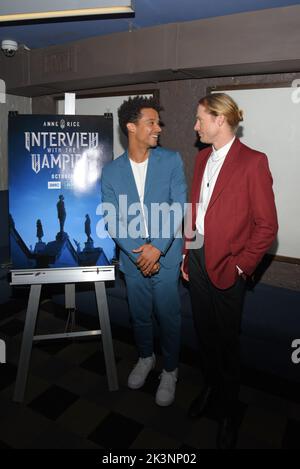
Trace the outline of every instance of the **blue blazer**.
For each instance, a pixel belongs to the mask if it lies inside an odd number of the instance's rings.
[[[159,147],[150,150],[145,186],[144,199],[145,213],[148,212],[147,223],[149,235],[148,242],[159,249],[162,254],[159,262],[166,268],[171,268],[180,263],[182,259],[182,241],[181,230],[184,211],[184,205],[186,201],[186,184],[182,160],[178,152],[172,151]],[[106,165],[103,169],[101,181],[103,208],[108,230],[111,236],[120,247],[120,268],[126,275],[141,275],[135,264],[138,255],[131,251],[146,243],[144,231],[140,216],[140,201],[127,151],[123,155]],[[138,236],[134,235],[127,229],[135,226],[139,232]],[[111,208],[107,211],[105,204],[109,202]],[[160,212],[156,209],[162,204]],[[181,237],[175,237],[176,233]],[[131,210],[127,210],[131,205]]]

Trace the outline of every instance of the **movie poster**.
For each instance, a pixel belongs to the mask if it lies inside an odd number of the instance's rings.
[[[115,245],[105,229],[101,211],[101,174],[103,166],[113,158],[113,123],[111,117],[99,116],[16,115],[9,117],[8,143],[9,159],[9,195],[11,260],[14,269],[41,268],[56,268],[101,265],[110,265],[115,255]]]

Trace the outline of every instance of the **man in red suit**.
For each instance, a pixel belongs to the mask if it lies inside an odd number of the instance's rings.
[[[217,438],[217,448],[234,448],[237,435],[236,412],[238,402],[240,357],[239,348],[239,336],[246,278],[253,274],[256,267],[275,239],[278,227],[271,176],[266,155],[243,145],[235,135],[239,122],[243,120],[242,113],[231,97],[223,93],[215,93],[204,97],[199,102],[194,129],[203,143],[213,145],[199,152],[195,166],[191,197],[191,227],[195,237],[186,238],[185,247],[185,256],[182,268],[183,277],[190,283],[190,290],[195,327],[199,340],[201,369],[204,377],[204,386],[200,395],[192,404],[188,415],[193,418],[200,417],[212,406],[217,409],[220,422]]]

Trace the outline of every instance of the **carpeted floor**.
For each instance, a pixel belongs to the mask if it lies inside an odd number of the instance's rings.
[[[111,393],[108,389],[100,337],[92,338],[42,342],[33,346],[29,375],[24,403],[19,404],[12,401],[27,301],[21,298],[12,299],[1,305],[0,337],[6,341],[7,363],[0,365],[0,449],[10,448],[111,449],[117,448],[136,449],[169,449],[184,451],[206,448],[215,448],[217,421],[213,414],[196,421],[190,421],[187,417],[187,410],[192,399],[198,394],[202,380],[196,365],[195,353],[187,349],[182,349],[180,370],[175,403],[168,408],[159,408],[153,400],[159,381],[160,355],[156,368],[150,375],[145,386],[141,390],[133,391],[127,388],[127,376],[136,358],[131,330],[117,326],[112,327],[120,390]],[[251,370],[243,369],[239,416],[240,422],[238,448],[298,449],[300,440],[300,386]],[[45,298],[40,307],[38,329],[39,333],[64,332],[66,313],[63,308]],[[77,324],[86,328],[98,328],[97,319],[76,313]]]

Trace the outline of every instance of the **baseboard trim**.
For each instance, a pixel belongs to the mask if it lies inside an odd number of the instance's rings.
[[[279,255],[267,254],[266,255],[267,259],[271,261],[275,261],[288,263],[293,264],[299,264],[300,266],[300,258],[296,258],[284,256]]]

